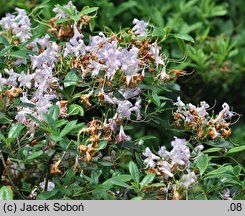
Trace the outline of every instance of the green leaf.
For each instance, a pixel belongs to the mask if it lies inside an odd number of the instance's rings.
[[[82,10],[79,14],[79,15],[84,14],[86,14],[84,15],[92,13],[98,10],[100,8],[98,7],[88,7],[90,8],[86,8]]]
[[[143,179],[140,184],[140,189],[142,189],[147,185],[151,183],[154,179],[155,178],[155,174],[147,174]]]
[[[0,113],[0,118],[4,118],[5,116],[5,114],[1,112]]]
[[[215,148],[210,148],[206,150],[203,151],[203,153],[208,153],[217,152],[221,150],[223,148],[217,148],[213,147]]]
[[[241,173],[242,167],[239,165],[238,165],[233,168],[233,172],[235,176],[239,177],[240,173]]]
[[[72,104],[69,106],[68,113],[70,115],[78,115],[79,113],[80,116],[84,116],[84,111],[82,107],[82,106],[76,104]]]
[[[9,45],[9,41],[8,43],[7,39],[0,35],[0,43],[5,44],[3,45],[8,46]]]
[[[105,167],[109,167],[114,165],[113,164],[107,161],[100,160],[100,161],[95,162]]]
[[[226,153],[229,154],[230,154],[243,151],[245,150],[245,145],[237,147],[231,149]]]
[[[126,182],[131,180],[133,178],[129,175],[118,175],[120,176],[115,176],[107,180],[103,183],[103,186],[107,187],[109,189],[114,185],[120,186],[123,187],[130,188],[130,189],[133,187],[125,183]]]
[[[74,121],[70,121],[63,129],[60,134],[60,137],[62,137],[66,136],[69,132],[75,128],[77,121],[78,120],[72,120]]]
[[[63,92],[62,92],[64,97],[69,101],[70,104],[72,97],[75,87],[75,85],[71,85],[71,86],[65,88]]]
[[[0,190],[0,200],[13,200],[13,191],[9,188],[11,187],[5,186],[3,186]]]
[[[67,87],[71,86],[76,85],[78,80],[79,80],[79,78],[75,71],[73,70],[69,72],[68,72],[66,76],[65,75],[64,83],[64,87]]]
[[[155,27],[153,27],[152,36],[156,37],[160,37],[161,38],[165,36],[166,36],[165,32],[163,28],[153,26]]]
[[[60,113],[60,109],[58,105],[54,105],[49,108],[49,113],[48,111],[49,117],[50,115],[55,122],[58,118]]]
[[[67,21],[69,21],[69,19],[67,18],[62,18],[55,21],[56,25],[57,24],[63,23]]]
[[[6,52],[15,46],[11,45],[10,45],[6,47],[0,51],[0,56],[6,56]]]
[[[37,158],[43,154],[43,151],[41,150],[36,152],[31,153],[31,155],[30,155],[25,159],[25,163],[28,163],[32,161]]]
[[[18,58],[24,59],[28,59],[29,57],[28,52],[23,50],[20,50],[16,51],[6,54],[6,56]]]
[[[194,43],[195,43],[194,39],[189,35],[185,34],[177,34],[179,33],[173,35],[175,38],[187,41]]]
[[[230,166],[227,166],[223,165],[216,169],[211,171],[206,174],[205,173],[205,178],[218,178],[224,176],[229,176],[233,175],[233,167],[229,165]]]
[[[160,99],[156,92],[152,92],[152,95],[151,95],[154,103],[159,107],[160,105]]]
[[[165,187],[167,185],[163,183],[155,183],[150,185],[152,187]]]
[[[140,141],[141,140],[145,141],[148,140],[156,139],[158,137],[154,136],[148,135],[150,136],[143,136],[135,140],[134,139],[134,143],[136,143]]]
[[[5,138],[1,131],[0,132],[0,140],[3,140],[4,142]]]
[[[89,23],[89,28],[92,33],[94,29],[95,27],[95,23],[96,25],[95,19],[91,19]]]
[[[124,182],[130,181],[132,178],[130,175],[124,174],[122,175],[114,176],[109,179],[110,181],[111,179],[118,180]],[[106,183],[108,180],[103,183],[107,184]]]
[[[75,21],[79,21],[81,19],[81,15],[86,15],[91,13],[96,12],[94,16],[92,17],[95,17],[98,9],[98,7],[87,7],[84,9],[76,15],[72,15],[71,18],[71,19]]]
[[[45,130],[47,129],[44,123],[39,120],[33,116],[29,114],[26,115],[35,122],[42,128]]]
[[[134,181],[138,184],[139,184],[140,179],[140,175],[139,170],[136,164],[132,161],[130,161],[129,166],[129,171]]]
[[[75,134],[79,132],[79,130],[80,132],[82,128],[86,127],[85,123],[80,123],[76,124],[74,128],[70,131],[71,134]]]
[[[104,140],[102,142],[101,140],[98,144],[98,148],[97,146],[96,151],[99,151],[106,148],[108,142]]]
[[[110,184],[118,186],[127,188],[132,189],[132,186],[129,185],[124,182],[120,181],[121,180],[112,179],[107,183],[111,183]]]
[[[97,184],[99,184],[99,177],[101,176],[102,172],[102,170],[96,169],[98,170],[93,170],[91,175],[91,179],[92,178],[94,183]]]
[[[55,189],[51,191],[44,191],[40,193],[37,197],[38,200],[47,200],[54,196],[61,191],[59,189]]]
[[[217,139],[219,140],[211,141],[205,141],[205,144],[215,147],[221,147],[230,148],[234,146],[229,142],[223,139]]]
[[[29,103],[20,103],[13,105],[16,107],[27,107],[34,108],[37,106],[35,104]]]
[[[44,119],[46,123],[47,123],[49,127],[52,131],[52,132],[56,132],[57,128],[55,122],[51,116],[49,114],[45,113],[46,114],[43,114]]]
[[[25,126],[19,123],[15,123],[17,124],[13,124],[10,128],[10,129],[8,133],[8,138],[10,138],[15,139],[18,135],[19,137],[20,132],[25,128]]]
[[[198,157],[197,162],[197,166],[199,170],[201,175],[203,175],[203,174],[207,168],[208,164],[208,155],[204,154],[202,154],[202,155]]]

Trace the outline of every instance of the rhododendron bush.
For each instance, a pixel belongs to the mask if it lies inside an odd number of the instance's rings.
[[[81,12],[70,2],[63,6],[57,4],[53,10],[55,16],[48,22],[34,20],[24,9],[16,8],[12,14],[8,14],[0,20],[0,124],[1,128],[0,137],[1,160],[0,165],[1,185],[0,194],[8,192],[13,199],[165,199],[169,200],[190,199],[244,199],[244,167],[233,157],[234,153],[243,151],[244,147],[230,141],[231,125],[239,119],[239,115],[225,101],[218,112],[213,110],[214,106],[202,101],[198,104],[187,103],[178,96],[180,89],[176,81],[180,77],[189,76],[188,72],[175,68],[176,63],[164,53],[165,39],[158,30],[148,21],[133,19],[128,28],[124,28],[117,32],[105,27],[103,32],[93,32],[93,26],[99,8],[86,6]],[[168,143],[149,134],[147,128],[153,126],[167,129],[172,138]],[[39,31],[34,31],[40,26],[45,26],[45,34],[41,35]],[[184,38],[179,35],[174,35],[179,40]]]

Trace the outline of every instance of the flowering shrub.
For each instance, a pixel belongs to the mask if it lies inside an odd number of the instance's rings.
[[[244,190],[244,167],[229,154],[244,151],[244,146],[237,146],[225,140],[230,136],[232,119],[239,116],[225,103],[217,115],[213,112],[209,114],[210,107],[204,100],[197,107],[190,103],[186,104],[178,97],[176,102],[172,102],[171,94],[176,87],[175,81],[181,76],[187,75],[185,71],[168,68],[168,57],[162,53],[161,42],[157,37],[155,27],[148,22],[136,19],[132,20],[132,26],[116,33],[108,29],[98,33],[89,32],[88,27],[92,30],[91,24],[95,19],[98,7],[85,7],[80,13],[71,2],[63,6],[57,5],[53,10],[56,16],[49,21],[49,27],[44,35],[36,35],[27,12],[19,8],[12,14],[8,14],[0,20],[1,31],[0,38],[0,82],[1,166],[0,172],[3,185],[7,185],[11,187],[2,187],[0,194],[9,189],[15,199],[220,199],[242,198]],[[130,130],[140,125],[144,128],[148,123],[157,124],[156,117],[168,110],[176,110],[173,115],[174,126],[178,132],[185,131],[182,137],[174,137],[171,146],[160,146],[158,151],[146,141],[155,138],[144,134],[138,139]],[[219,158],[230,159],[225,162]]]

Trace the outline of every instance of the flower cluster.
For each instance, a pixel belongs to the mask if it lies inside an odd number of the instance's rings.
[[[31,38],[32,34],[31,33],[31,24],[29,19],[25,10],[18,8],[16,8],[16,12],[18,13],[16,16],[8,13],[5,17],[0,20],[0,26],[4,29],[8,31],[19,39],[22,43],[27,41],[27,40]]]
[[[21,93],[20,102],[32,105],[28,107],[18,107],[18,112],[16,116],[16,120],[30,127],[33,131],[36,124],[26,117],[28,113],[40,120],[43,120],[43,114],[47,112],[54,99],[58,100],[62,100],[56,90],[52,88],[55,84],[59,90],[62,86],[57,85],[58,79],[55,75],[56,65],[61,59],[65,59],[70,62],[71,68],[75,68],[80,70],[84,79],[87,77],[94,79],[100,79],[100,85],[88,94],[83,94],[80,99],[86,108],[92,105],[88,100],[93,97],[98,97],[101,103],[108,103],[114,106],[116,110],[114,117],[106,120],[114,132],[118,126],[115,122],[119,123],[124,119],[130,120],[132,113],[135,113],[137,121],[141,119],[141,90],[137,85],[144,80],[146,68],[151,68],[151,72],[156,69],[156,77],[160,76],[164,81],[167,76],[165,69],[165,59],[160,53],[160,48],[156,42],[152,42],[147,38],[148,32],[147,28],[148,24],[143,21],[135,19],[133,21],[134,26],[131,32],[126,34],[131,34],[131,39],[126,46],[123,41],[126,33],[114,34],[107,37],[102,33],[90,37],[88,45],[84,41],[84,37],[79,28],[79,23],[69,24],[56,24],[55,20],[65,18],[69,19],[71,14],[76,15],[77,11],[71,1],[63,7],[57,6],[54,10],[57,16],[52,20],[53,26],[51,30],[54,36],[61,37],[55,33],[68,28],[73,31],[66,35],[68,40],[62,49],[56,42],[50,41],[50,37],[47,33],[44,37],[35,39],[25,46],[33,52],[30,56],[30,62],[20,60],[19,64],[32,65],[29,69],[20,73],[14,71],[14,69],[5,69],[6,77],[0,77],[0,83],[2,87],[5,86],[10,97],[16,97]],[[30,22],[24,10],[16,9],[20,14],[16,16],[8,14],[0,23],[4,29],[15,30],[13,34],[20,37],[21,42],[25,42],[31,37],[30,28]],[[117,86],[121,86],[118,90],[123,97],[118,98],[113,95],[115,88],[111,82],[117,79]],[[124,129],[120,127],[120,132],[116,137],[117,143],[127,139],[122,136]],[[16,30],[26,32],[25,37]],[[143,39],[135,40],[139,36],[143,37]],[[8,89],[10,85],[12,88]]]
[[[51,90],[52,84],[58,82],[57,78],[53,77],[53,70],[58,57],[59,48],[55,42],[47,42],[47,37],[36,41],[36,47],[34,46],[34,42],[32,42],[32,48],[36,48],[38,43],[39,44],[43,45],[43,51],[39,55],[35,55],[31,56],[31,63],[32,67],[26,72],[17,73],[12,69],[5,69],[6,78],[1,78],[1,84],[2,89],[5,86],[7,89],[5,92],[11,102],[13,97],[17,97],[21,92],[23,97],[20,97],[20,102],[24,104],[29,104],[30,106],[26,107],[18,106],[18,112],[15,118],[18,121],[28,126],[34,130],[35,124],[34,122],[27,118],[27,114],[31,114],[36,118],[43,121],[43,114],[47,112],[49,108],[52,104],[51,100],[57,98],[57,93]],[[42,41],[46,41],[43,44]],[[10,87],[11,85],[11,89],[8,89]],[[32,71],[32,73],[29,72]]]
[[[228,138],[231,133],[230,124],[229,120],[236,114],[232,111],[231,111],[229,106],[226,102],[222,105],[222,109],[217,116],[209,116],[208,110],[210,106],[204,101],[200,102],[200,106],[196,106],[190,103],[185,105],[178,96],[177,102],[173,104],[178,107],[176,112],[174,114],[174,119],[175,127],[180,127],[183,123],[186,128],[195,131],[199,139],[203,140],[209,137],[213,139],[220,138]]]
[[[191,153],[186,139],[181,139],[176,137],[171,143],[172,149],[169,153],[164,145],[162,146],[158,152],[158,156],[151,152],[150,148],[147,147],[143,153],[146,158],[144,161],[144,163],[151,173],[155,173],[161,176],[165,179],[174,178],[178,178],[180,172],[181,174],[179,179],[179,183],[181,187],[188,188],[195,184],[197,179],[195,173],[190,170],[190,159]]]

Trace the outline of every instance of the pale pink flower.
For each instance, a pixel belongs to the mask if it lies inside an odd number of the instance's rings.
[[[146,164],[146,168],[154,168],[156,166],[156,162],[154,162],[160,160],[160,157],[159,157],[152,153],[150,149],[149,148],[148,146],[142,154],[146,157],[147,157],[144,161],[145,166]]]
[[[194,172],[192,172],[189,170],[187,170],[187,174],[183,175],[181,179],[180,180],[181,183],[183,187],[185,187],[187,189],[191,186],[196,183],[197,179],[197,178]]]
[[[139,20],[135,18],[133,21],[134,27],[132,28],[132,32],[133,31],[135,35],[143,36],[147,36],[147,29],[148,23],[145,22],[141,20]]]
[[[117,135],[115,141],[116,139],[116,143],[120,143],[124,141],[130,141],[131,140],[130,136],[129,136],[125,134],[123,126],[121,124],[119,134]]]

